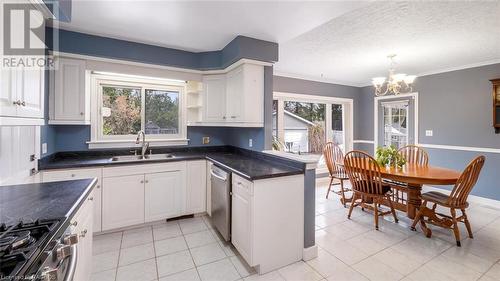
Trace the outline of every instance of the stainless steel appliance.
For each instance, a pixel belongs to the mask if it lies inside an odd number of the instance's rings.
[[[230,241],[231,225],[230,227],[231,215],[231,198],[230,194],[231,190],[231,173],[230,173],[215,165],[212,165],[211,172],[211,213],[212,221],[215,227],[226,241]]]
[[[0,225],[0,280],[56,280],[72,281],[77,264],[77,250],[76,245],[78,241],[78,236],[70,233],[69,226],[66,230],[59,228],[62,220],[56,219],[51,220],[38,220],[34,222],[25,223],[21,222],[15,225],[7,226],[4,224]]]

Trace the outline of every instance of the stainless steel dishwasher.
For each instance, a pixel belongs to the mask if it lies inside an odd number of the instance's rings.
[[[226,241],[230,241],[230,236],[231,228],[230,224],[231,220],[231,198],[230,194],[231,190],[231,173],[228,172],[215,165],[212,165],[211,172],[211,199],[212,213],[211,215],[213,224]]]

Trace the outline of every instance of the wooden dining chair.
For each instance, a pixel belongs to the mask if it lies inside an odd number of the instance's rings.
[[[457,181],[453,189],[449,195],[440,192],[434,191],[423,193],[421,197],[423,201],[412,224],[412,231],[419,221],[422,224],[428,223],[453,230],[457,246],[461,247],[460,238],[460,234],[457,222],[461,222],[465,224],[469,237],[473,238],[471,227],[468,219],[465,210],[469,205],[467,201],[468,196],[478,179],[481,170],[485,161],[485,156],[478,156],[469,163]],[[435,212],[437,204],[450,209],[450,215]],[[433,233],[428,228],[426,235],[429,239]],[[462,215],[457,218],[456,209],[461,210]],[[432,208],[427,207],[428,202],[433,204]]]
[[[410,144],[402,147],[398,149],[398,153],[405,158],[407,164],[417,165],[422,166],[429,166],[429,156],[426,151],[422,147]],[[392,192],[392,201],[398,203],[396,204],[408,205],[408,184],[403,182],[391,181],[385,181],[391,186]]]
[[[330,175],[330,182],[328,185],[328,190],[326,193],[326,199],[328,199],[328,195],[332,192],[340,196],[340,201],[346,208],[346,193],[352,190],[344,187],[344,181],[350,179],[345,172],[344,166],[338,164],[344,162],[344,155],[341,150],[339,146],[332,142],[328,142],[323,150],[323,155],[325,158],[326,165],[328,168],[328,172]],[[332,190],[332,186],[340,183],[340,188],[338,191]],[[336,179],[340,182],[338,183],[332,182]]]
[[[390,186],[383,182],[381,175],[380,168],[376,160],[364,152],[360,151],[350,151],[345,157],[344,162],[344,166],[352,186],[353,192],[353,196],[348,215],[349,220],[354,207],[359,206],[363,208],[365,203],[373,202],[375,227],[378,231],[378,217],[391,213],[393,216],[396,223],[398,222],[394,207],[392,203],[390,192]],[[379,210],[381,204],[385,205],[390,207],[390,211],[383,212]],[[357,200],[361,200],[358,204]]]
[[[429,159],[428,154],[424,149],[418,146],[414,145],[406,145],[408,146],[401,147],[398,151],[406,160],[406,162],[411,164],[424,166],[428,166]]]

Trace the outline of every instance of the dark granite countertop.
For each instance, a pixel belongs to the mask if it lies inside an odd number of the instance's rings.
[[[75,214],[78,209],[90,193],[96,183],[96,179],[84,179],[82,180],[77,180],[54,182],[4,186],[0,186],[0,222],[9,225],[17,223],[21,221],[26,222],[32,222],[38,219],[49,219],[62,218],[61,226],[65,225]]]
[[[122,165],[132,165],[154,163],[180,161],[202,159],[207,159],[249,180],[254,180],[305,173],[304,172],[304,164],[299,162],[289,160],[259,152],[242,149],[229,146],[222,146],[220,147],[184,148],[173,149],[163,148],[153,149],[154,154],[159,154],[168,153],[174,156],[173,158],[166,158],[151,160],[144,160],[128,162],[114,162],[110,159],[114,156],[125,155],[131,155],[130,151],[126,150],[93,151],[77,152],[69,152],[57,153],[48,157],[45,157],[39,161],[39,170],[63,169],[91,167],[100,167]]]

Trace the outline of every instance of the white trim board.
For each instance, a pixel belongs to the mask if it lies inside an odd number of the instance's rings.
[[[372,140],[353,140],[354,145],[355,144],[358,143],[373,144],[374,144],[374,141]]]
[[[422,144],[421,142],[420,146],[428,148],[441,149],[451,150],[470,151],[474,152],[495,153],[500,153],[500,149],[498,148],[475,147],[465,146],[444,145],[430,144]]]
[[[477,196],[473,195],[469,195],[468,200],[469,202],[477,204],[484,205],[498,209],[500,209],[500,201],[492,199]],[[422,189],[422,192],[437,191],[442,193],[449,194],[451,193],[451,191],[444,189],[439,188],[432,186],[424,185]]]
[[[342,86],[354,87],[358,88],[365,87],[364,83],[356,83],[344,81],[340,81],[328,78],[311,76],[310,75],[306,75],[290,73],[285,72],[275,71],[273,75],[274,76],[303,80],[316,82],[332,84]]]
[[[418,92],[413,92],[413,93],[385,96],[379,96],[374,98],[374,151],[376,151],[378,144],[378,101],[383,100],[408,97],[413,97],[414,101],[414,116],[415,120],[414,125],[414,144],[417,145],[419,144],[419,111]]]

